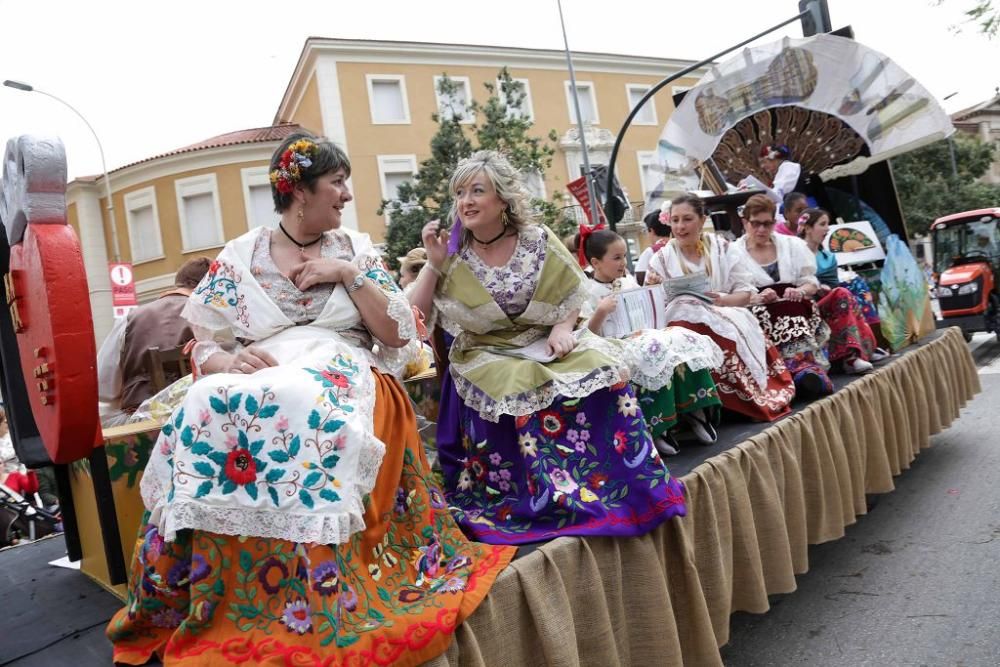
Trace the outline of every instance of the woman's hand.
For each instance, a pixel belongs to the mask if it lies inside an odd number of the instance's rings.
[[[760,292],[757,296],[757,303],[762,304],[769,304],[774,302],[778,300],[778,295],[773,289],[767,288]]]
[[[658,273],[648,270],[645,276],[644,282],[644,286],[652,286],[663,283],[663,279]]]
[[[547,341],[547,350],[549,354],[553,354],[558,358],[563,358],[575,348],[577,341],[573,333],[557,326],[552,329]]]
[[[830,292],[834,289],[828,285],[823,284],[818,288],[817,292],[820,297],[824,296]]]
[[[300,291],[304,291],[317,284],[345,282],[345,278],[349,276],[352,280],[358,268],[349,262],[343,260],[331,258],[320,258],[316,259],[310,259],[294,266],[289,273],[289,278]]]
[[[710,291],[705,294],[712,299],[712,304],[716,306],[724,306],[725,304],[724,297],[727,296],[723,293]]]
[[[804,296],[803,291],[797,288],[787,288],[783,294],[783,298],[793,302],[798,302],[803,300]]]
[[[253,344],[233,355],[225,372],[234,373],[251,374],[259,370],[279,365],[277,361],[271,354]]]
[[[423,227],[421,234],[422,242],[427,253],[428,261],[434,269],[440,269],[447,258],[447,250],[450,233],[446,230],[441,230],[440,220],[432,220]]]

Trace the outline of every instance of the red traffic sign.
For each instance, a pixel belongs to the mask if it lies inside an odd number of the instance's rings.
[[[133,272],[131,263],[109,263],[109,268],[112,298],[112,304],[115,308],[122,306],[133,306],[137,305],[137,300]]]

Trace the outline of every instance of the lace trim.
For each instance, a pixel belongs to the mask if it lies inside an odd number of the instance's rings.
[[[363,500],[374,488],[386,448],[384,444],[370,433],[361,443],[353,488],[343,488],[345,509],[336,512],[303,514],[285,509],[261,509],[249,507],[212,507],[196,500],[174,500],[167,503],[167,486],[173,484],[173,470],[164,458],[152,457],[145,473],[140,482],[140,490],[144,503],[151,513],[150,522],[156,525],[166,541],[174,541],[178,530],[191,528],[231,535],[283,539],[295,542],[314,542],[322,544],[340,544],[346,542],[352,534],[365,529]]]
[[[299,543],[340,544],[347,542],[352,534],[365,529],[363,504],[359,498],[352,498],[350,503],[353,507],[347,512],[328,515],[309,515],[289,513],[278,510],[262,510],[246,508],[221,508],[209,507],[195,501],[177,502],[152,511],[150,521],[161,527],[160,532],[166,542],[175,541],[177,531],[185,529],[195,529],[228,535],[281,539]]]
[[[626,339],[625,343],[632,343],[636,351],[633,356],[638,360],[632,372],[632,382],[645,389],[655,391],[670,385],[676,368],[685,364],[692,372],[720,367],[724,361],[724,355],[718,345],[708,337],[688,331],[680,334],[666,330],[641,331],[634,339]],[[693,340],[688,336],[697,336],[702,340]]]
[[[581,281],[573,292],[569,295],[558,305],[554,305],[540,302],[532,301],[519,319],[525,319],[542,325],[551,326],[564,321],[572,311],[580,309],[590,298],[590,293],[585,282]]]
[[[392,293],[386,293],[388,300],[387,311],[387,315],[397,323],[397,330],[399,338],[403,340],[410,341],[417,338],[417,332],[416,325],[412,309],[408,300],[403,292],[396,292]]]
[[[491,422],[498,422],[502,415],[520,416],[529,415],[548,408],[557,397],[573,398],[586,397],[597,391],[629,380],[629,369],[625,366],[600,368],[590,371],[575,373],[564,373],[558,380],[554,380],[524,393],[506,396],[498,400],[493,399],[478,389],[475,385],[458,374],[452,365],[452,374],[457,392],[467,407],[477,411],[481,418]]]

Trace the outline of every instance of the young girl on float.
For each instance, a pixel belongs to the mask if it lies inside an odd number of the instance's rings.
[[[723,364],[722,351],[710,338],[681,327],[670,327],[662,330],[641,330],[625,340],[640,360],[631,382],[636,385],[639,402],[658,451],[664,455],[675,455],[679,448],[674,432],[681,421],[687,424],[697,439],[704,444],[714,443],[717,438],[714,425],[721,402],[709,369]],[[593,270],[588,286],[591,298],[580,311],[591,332],[600,335],[608,318],[619,307],[621,291],[640,287],[626,269],[626,244],[623,238],[609,230],[582,226],[578,237],[577,250],[581,263],[586,262]]]

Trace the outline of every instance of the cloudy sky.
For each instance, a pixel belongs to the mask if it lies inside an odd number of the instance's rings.
[[[91,2],[0,0],[0,79],[23,80],[72,104],[87,118],[102,140],[109,169],[227,132],[270,124],[307,36],[463,43],[538,48],[563,48],[555,0],[506,0],[489,5],[468,0],[279,2],[213,0],[157,2],[95,0]],[[970,27],[956,35],[951,29],[974,0],[969,0],[832,0],[828,0],[834,26],[853,25],[857,40],[890,56],[939,98],[958,93],[943,103],[949,113],[991,97],[1000,82],[1000,39],[988,41]],[[733,0],[563,0],[571,49],[699,60],[797,13],[796,0],[741,1]],[[65,107],[44,96],[0,88],[0,141],[22,133],[58,134],[67,146],[70,178],[102,171],[97,147],[85,125]],[[799,25],[793,24],[777,35],[801,36]]]

